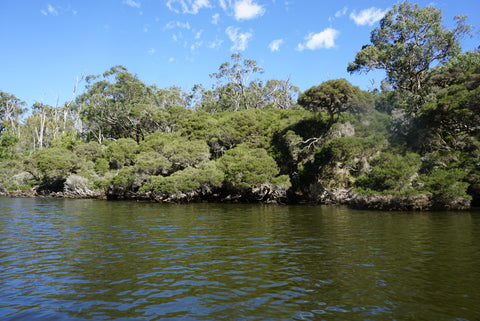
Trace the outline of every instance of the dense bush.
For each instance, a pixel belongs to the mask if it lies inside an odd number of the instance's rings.
[[[464,170],[460,169],[455,169],[435,168],[430,174],[426,175],[425,174],[420,176],[419,181],[424,184],[424,189],[428,192],[432,194],[435,199],[440,201],[453,200],[458,198],[471,199],[467,192],[469,184],[464,181],[466,174]]]
[[[227,151],[219,160],[221,167],[224,171],[226,184],[231,188],[235,190],[248,190],[260,185],[269,183],[275,177],[279,174],[279,170],[275,161],[264,149],[259,148],[251,149],[246,144],[242,144]]]
[[[356,180],[355,185],[360,191],[364,190],[385,193],[395,193],[412,189],[412,184],[421,165],[420,155],[413,153],[407,153],[404,155],[398,154],[394,154],[387,152],[383,152],[371,161],[371,171],[367,174],[360,177]]]
[[[171,196],[186,193],[190,193],[189,198],[209,195],[223,184],[224,174],[215,161],[207,161],[202,163],[196,168],[192,167],[188,167],[169,176],[165,177],[160,175],[156,176],[150,176],[145,184],[141,187],[140,191],[145,192],[150,191],[161,195],[162,198],[167,198]]]
[[[80,163],[81,161],[72,151],[62,148],[55,147],[53,148],[44,149],[38,152],[33,156],[33,160],[35,168],[38,172],[40,178],[47,178],[62,177],[66,178],[69,174],[75,172],[76,169],[80,168]]]
[[[115,169],[120,169],[126,166],[131,166],[134,162],[138,146],[136,142],[131,138],[122,138],[115,141],[108,141],[107,146],[108,147],[106,153],[110,164],[110,168]]]

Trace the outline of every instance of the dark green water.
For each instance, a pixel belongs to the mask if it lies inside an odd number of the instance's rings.
[[[166,205],[143,203],[82,200],[30,199],[0,199],[0,320],[480,320],[480,212],[418,213],[398,213],[357,211],[334,207],[193,204],[189,205]]]

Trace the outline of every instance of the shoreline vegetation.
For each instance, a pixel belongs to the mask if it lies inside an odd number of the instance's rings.
[[[146,200],[160,202],[234,202],[292,204],[339,204],[361,209],[398,210],[461,210],[480,205],[480,50],[461,52],[460,39],[471,32],[463,16],[457,16],[454,30],[442,26],[440,10],[404,2],[394,6],[372,32],[371,43],[361,48],[346,69],[351,73],[382,69],[387,73],[380,89],[361,90],[345,79],[329,80],[302,92],[288,80],[259,80],[263,69],[254,61],[235,54],[210,76],[217,82],[210,90],[198,84],[188,93],[178,87],[162,88],[144,83],[122,66],[115,66],[101,75],[90,75],[79,79],[73,90],[72,100],[56,106],[39,103],[28,106],[19,98],[0,90],[0,196],[21,197],[48,197]],[[84,91],[77,95],[77,87],[85,81]]]

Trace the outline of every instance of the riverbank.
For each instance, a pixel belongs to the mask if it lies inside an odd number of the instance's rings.
[[[192,194],[163,195],[152,193],[132,193],[116,195],[102,191],[66,191],[62,192],[44,191],[40,192],[33,188],[28,190],[6,191],[0,191],[0,196],[9,197],[19,197],[30,198],[43,197],[77,199],[122,200],[139,200],[160,203],[253,203],[289,205],[297,204],[314,205],[343,205],[353,209],[391,211],[420,211],[443,210],[468,210],[472,208],[470,199],[460,198],[447,200],[443,199],[437,199],[431,195],[424,194],[404,196],[394,195],[371,195],[359,194],[347,189],[324,190],[306,199],[299,197],[294,198],[284,195],[268,196],[268,192],[263,193],[263,198],[243,195],[236,195],[216,193],[201,196]]]

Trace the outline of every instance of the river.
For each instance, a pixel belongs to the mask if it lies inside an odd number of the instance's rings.
[[[423,213],[358,211],[342,207],[211,204],[168,205],[153,203],[82,200],[0,198],[0,320],[386,320],[480,320],[480,211]]]

